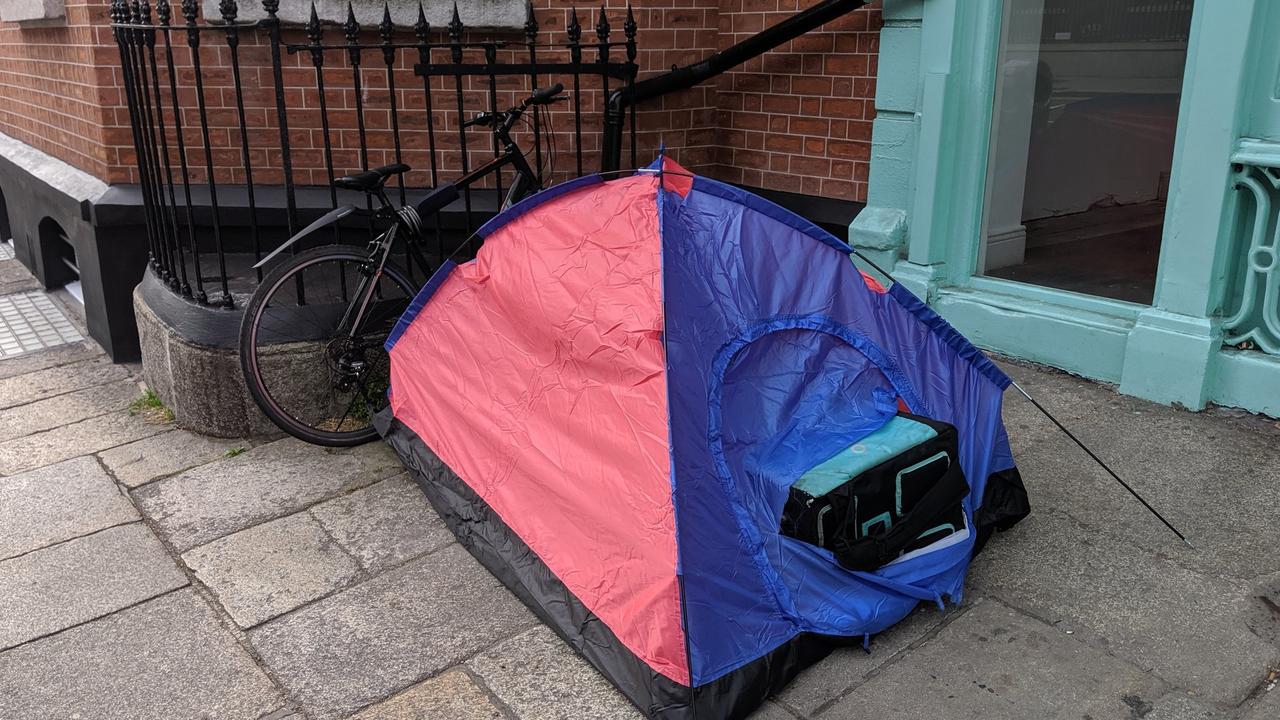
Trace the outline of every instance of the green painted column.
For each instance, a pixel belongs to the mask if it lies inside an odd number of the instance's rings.
[[[938,287],[969,275],[975,249],[962,238],[975,237],[982,215],[981,181],[973,181],[985,173],[993,84],[990,77],[999,35],[1000,0],[885,0],[876,101],[877,117],[873,131],[872,175],[867,206],[851,224],[851,241],[884,267],[891,267],[896,278],[920,297],[931,301]]]
[[[1216,315],[1221,307],[1227,271],[1230,225],[1231,166],[1230,158],[1240,135],[1251,63],[1263,38],[1252,31],[1258,0],[1234,0],[1229,3],[1209,3],[1202,1],[1195,3],[1180,105],[1177,135],[1153,307],[1140,313],[1127,341],[1120,387],[1122,392],[1195,409],[1203,408],[1210,397],[1215,364],[1223,339]]]
[[[872,173],[867,205],[850,225],[851,242],[881,266],[891,271],[907,241],[907,225],[913,197],[920,88],[921,27],[924,5],[923,0],[886,0],[882,11],[884,23],[880,36],[879,71],[877,79],[871,155]]]

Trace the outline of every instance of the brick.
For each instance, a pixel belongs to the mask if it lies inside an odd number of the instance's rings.
[[[794,114],[800,111],[800,102],[799,98],[792,96],[770,95],[762,98],[762,109],[771,113]]]
[[[790,85],[791,92],[796,94],[817,95],[827,96],[831,94],[832,90],[832,82],[831,78],[825,77],[796,77],[791,80]]]
[[[827,56],[824,61],[824,69],[827,74],[832,75],[866,76],[869,65],[869,55],[848,55],[840,54]]]
[[[773,135],[765,138],[765,149],[773,152],[792,153],[800,153],[804,148],[804,141],[801,137],[789,135]]]
[[[828,135],[830,128],[830,121],[823,118],[791,117],[789,121],[788,126],[788,130],[792,133],[806,135],[810,135],[822,137]]]

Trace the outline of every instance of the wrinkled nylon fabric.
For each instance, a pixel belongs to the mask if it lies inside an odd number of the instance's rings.
[[[493,229],[475,260],[457,267],[445,278],[392,346],[392,407],[395,417],[416,433],[537,555],[552,573],[636,655],[657,672],[683,685],[690,684],[679,601],[668,445],[667,393],[661,336],[660,251],[655,177],[638,176],[574,189]]]
[[[779,535],[779,521],[789,485],[805,471],[883,426],[899,407],[958,426],[960,460],[972,490],[965,509],[971,518],[991,473],[1014,467],[1000,415],[1005,375],[935,313],[896,284],[886,291],[849,262],[849,247],[801,218],[730,186],[690,176],[669,161],[652,166],[670,171],[660,182],[652,175],[568,187],[485,226],[489,236],[477,259],[441,274],[403,321],[391,349],[394,416],[427,444],[626,648],[663,677],[693,687],[733,686],[733,674],[805,637],[863,637],[893,626],[919,602],[959,597],[973,546],[973,536],[868,573],[844,571],[828,551]]]
[[[973,538],[869,573],[847,572],[827,551],[780,535],[777,528],[789,486],[800,474],[884,425],[900,396],[911,410],[957,425],[961,435],[960,459],[972,489],[966,508],[970,514],[980,499],[987,474],[1013,465],[1000,421],[1002,374],[967,357],[972,347],[938,318],[926,320],[903,303],[900,289],[880,294],[866,284],[839,241],[792,214],[731,187],[697,177],[687,195],[665,189],[661,197],[667,362],[676,511],[694,685],[713,681],[805,632],[855,637],[884,630],[904,617],[920,601],[959,596]],[[744,332],[762,325],[773,332],[752,332],[743,346]]]

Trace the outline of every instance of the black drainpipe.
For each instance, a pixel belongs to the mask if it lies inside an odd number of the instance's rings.
[[[642,101],[692,87],[819,27],[866,4],[866,0],[824,0],[819,3],[780,22],[726,49],[685,67],[674,67],[671,71],[616,90],[610,95],[605,110],[603,148],[601,163],[604,173],[619,169],[623,125],[627,108]]]

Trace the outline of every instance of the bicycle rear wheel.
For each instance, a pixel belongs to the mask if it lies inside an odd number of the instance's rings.
[[[377,438],[371,417],[386,404],[389,385],[389,357],[384,348],[385,340],[416,292],[402,270],[386,265],[354,336],[340,329],[341,321],[356,300],[357,289],[365,276],[361,268],[370,264],[368,254],[350,246],[324,246],[302,252],[267,275],[245,309],[240,338],[240,360],[249,392],[261,410],[284,431],[309,443],[331,446],[354,446]]]

